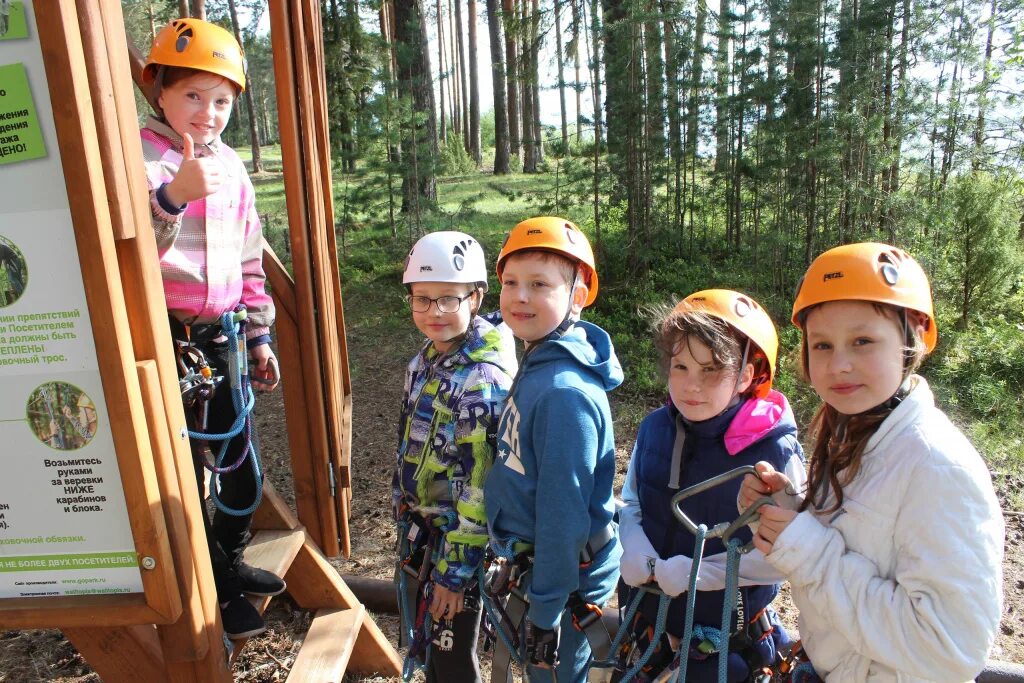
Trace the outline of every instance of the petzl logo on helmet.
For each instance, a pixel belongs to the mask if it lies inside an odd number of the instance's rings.
[[[840,279],[844,277],[843,271],[833,271],[835,272],[825,273],[822,280],[826,282],[831,280]]]
[[[420,267],[420,272],[432,272],[432,267],[428,265],[424,265]]]
[[[543,234],[543,231],[539,229],[530,229],[527,231],[527,235],[538,235]]]
[[[229,58],[223,53],[215,50],[213,51],[212,52],[212,56],[223,60],[227,60]]]

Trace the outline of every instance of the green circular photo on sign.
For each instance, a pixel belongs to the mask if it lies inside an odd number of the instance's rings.
[[[28,283],[28,270],[26,260],[20,249],[11,241],[0,234],[0,309],[16,302],[23,295]]]
[[[66,382],[54,381],[39,386],[30,395],[26,405],[26,418],[34,435],[39,441],[56,450],[77,450],[88,444],[96,433],[98,421],[96,406],[92,399],[80,388]]]

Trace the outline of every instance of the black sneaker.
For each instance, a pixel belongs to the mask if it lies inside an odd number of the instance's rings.
[[[252,637],[266,630],[265,622],[257,610],[243,595],[240,594],[221,607],[221,614],[224,632],[229,639],[236,640]]]
[[[250,565],[240,561],[235,568],[242,592],[254,596],[277,596],[286,590],[286,582],[273,573]]]

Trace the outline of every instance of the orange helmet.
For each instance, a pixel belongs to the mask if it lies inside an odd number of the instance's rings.
[[[245,90],[245,64],[243,52],[233,35],[223,27],[198,19],[185,18],[174,20],[159,31],[153,41],[149,56],[143,70],[143,81],[148,84],[154,82],[160,66],[183,67],[211,73],[221,76],[237,85],[241,90]]]
[[[919,312],[927,317],[924,340],[928,353],[933,350],[937,341],[937,327],[929,282],[923,268],[904,250],[881,243],[858,243],[836,247],[821,254],[812,263],[801,281],[793,307],[792,322],[801,327],[803,313],[810,307],[830,301],[857,300],[886,304]]]
[[[697,310],[721,320],[745,335],[765,357],[769,366],[769,377],[755,388],[755,395],[762,398],[771,390],[776,368],[778,345],[777,331],[769,315],[758,303],[751,298],[736,291],[721,289],[708,289],[691,294],[676,305],[673,312],[685,312]]]
[[[547,251],[562,255],[580,264],[584,282],[588,288],[588,295],[584,307],[591,305],[597,299],[598,287],[598,279],[593,252],[588,240],[578,227],[566,219],[555,217],[534,217],[519,223],[510,231],[498,256],[496,267],[497,275],[501,279],[505,259],[515,252],[532,249]]]

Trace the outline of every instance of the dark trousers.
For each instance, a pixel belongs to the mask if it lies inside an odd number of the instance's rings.
[[[203,464],[204,457],[196,440],[190,440],[197,482],[213,571],[219,602],[224,603],[242,593],[239,579],[235,569],[250,538],[249,530],[252,514],[240,516],[229,515],[217,508],[212,520],[203,499],[205,474]],[[215,375],[221,375],[225,378],[209,403],[206,431],[212,433],[228,432],[236,416],[231,394],[227,353],[234,351],[225,343],[205,342],[197,345],[205,355]],[[237,510],[247,509],[252,503],[263,480],[256,482],[249,457],[255,457],[251,450],[246,461],[232,472],[220,475],[218,497],[227,507]],[[246,436],[244,430],[230,441],[222,466],[232,465],[244,449]],[[215,457],[224,442],[211,441],[208,445]],[[251,437],[256,442],[255,425]]]
[[[481,677],[477,652],[477,646],[481,617],[481,604],[477,589],[467,590],[464,609],[452,619],[444,619],[435,630],[435,636],[430,649],[429,663],[426,673],[426,683],[480,683]]]

